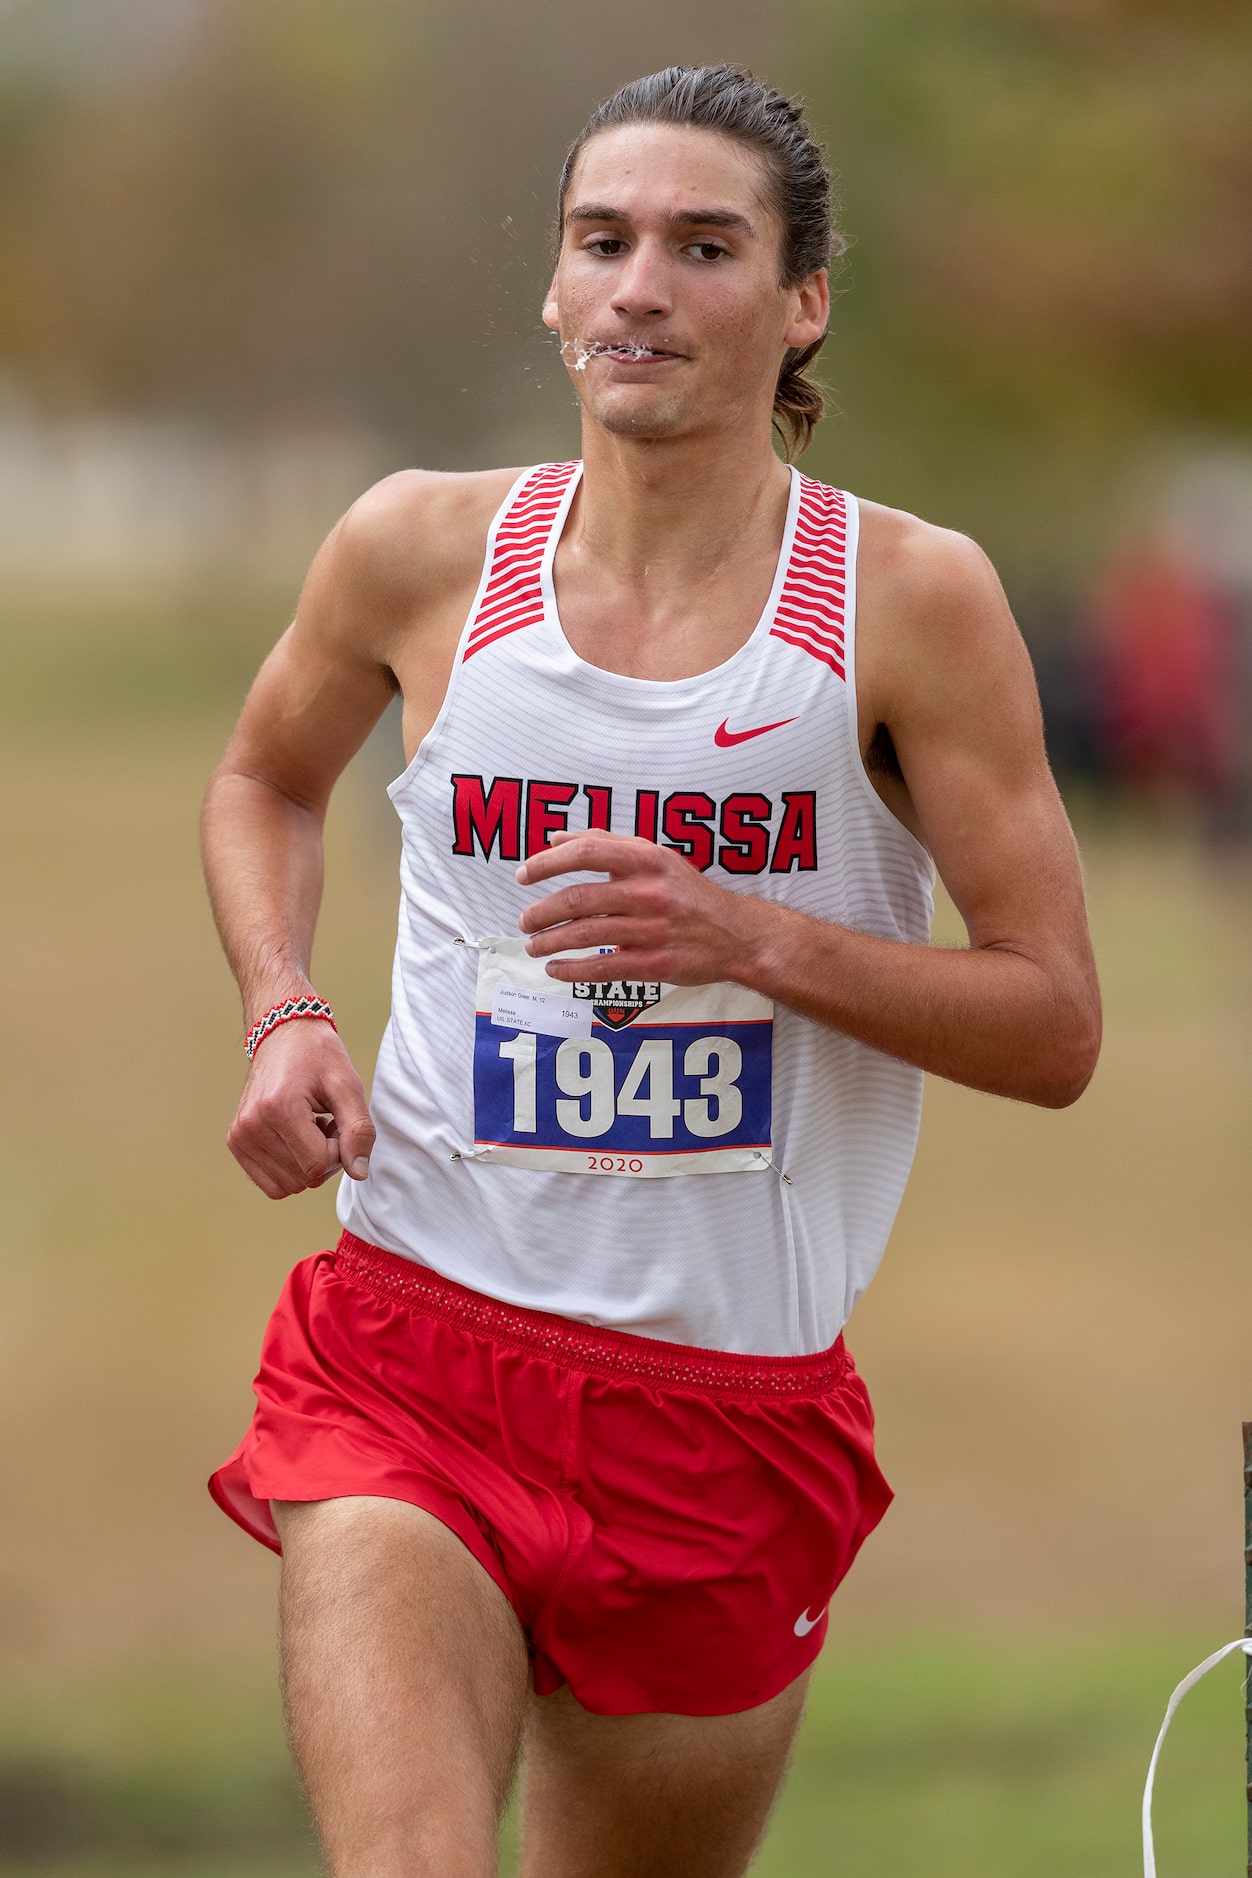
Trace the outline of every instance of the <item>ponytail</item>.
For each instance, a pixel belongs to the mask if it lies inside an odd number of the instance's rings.
[[[806,348],[789,350],[775,389],[773,426],[782,443],[786,460],[790,462],[803,453],[811,442],[817,424],[825,414],[827,406],[825,391],[819,382],[809,375],[809,368],[823,345],[827,335],[823,334]]]

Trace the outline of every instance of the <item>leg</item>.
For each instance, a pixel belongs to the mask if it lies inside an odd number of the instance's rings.
[[[517,1620],[502,1593],[451,1531],[430,1515],[402,1501],[355,1497],[321,1502],[274,1503],[274,1516],[283,1544],[281,1611],[284,1698],[291,1744],[308,1790],[333,1878],[495,1878],[499,1818],[515,1766],[529,1681],[527,1649]]]
[[[526,1741],[522,1878],[742,1878],[762,1836],[781,1783],[802,1712],[808,1677],[807,1672],[771,1702],[741,1714],[697,1718],[666,1714],[602,1718],[585,1712],[568,1691],[532,1701]]]

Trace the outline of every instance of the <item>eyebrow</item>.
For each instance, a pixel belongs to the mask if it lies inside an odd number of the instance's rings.
[[[715,227],[738,231],[752,237],[757,232],[747,217],[737,212],[710,208],[681,211],[666,218],[669,227]],[[566,226],[579,222],[623,222],[631,219],[625,211],[611,206],[593,203],[576,205],[566,214]]]

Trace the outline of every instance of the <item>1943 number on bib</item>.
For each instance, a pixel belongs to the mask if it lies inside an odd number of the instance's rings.
[[[480,967],[474,1048],[474,1159],[562,1171],[641,1176],[759,1169],[770,1165],[772,1086],[772,1004],[739,986],[639,987],[637,996],[613,981],[576,986],[574,993],[599,1012],[588,1035],[549,1035],[492,1021],[500,983],[531,978],[534,961],[518,959],[513,942],[501,941],[486,952]]]

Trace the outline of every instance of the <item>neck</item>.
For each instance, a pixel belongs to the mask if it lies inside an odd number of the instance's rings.
[[[670,573],[684,585],[757,553],[765,539],[777,545],[790,487],[789,473],[765,439],[730,437],[712,445],[707,437],[644,440],[613,435],[584,418],[583,431],[584,474],[570,531],[579,551],[629,585],[645,582],[654,593]]]

